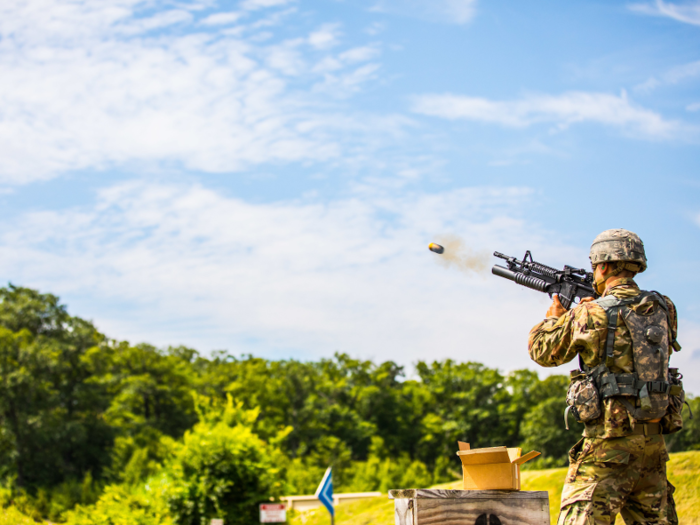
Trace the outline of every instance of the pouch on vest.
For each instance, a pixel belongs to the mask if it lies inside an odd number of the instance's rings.
[[[601,416],[600,397],[597,388],[592,379],[588,375],[583,373],[579,370],[571,371],[571,382],[567,394],[567,408],[564,416],[567,430],[569,430],[568,419],[569,411],[573,414],[577,421],[585,423],[596,419]]]
[[[685,403],[686,405],[685,394],[682,383],[682,374],[679,373],[677,368],[669,368],[669,380],[671,385],[669,393],[669,406],[666,414],[662,419],[660,423],[662,427],[663,434],[669,434],[677,432],[683,428],[682,410]],[[691,410],[689,414],[691,419],[694,417]]]

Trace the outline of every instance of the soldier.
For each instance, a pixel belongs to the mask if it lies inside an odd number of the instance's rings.
[[[617,513],[621,513],[626,524],[678,524],[672,486],[666,476],[667,453],[663,435],[682,429],[681,411],[685,397],[677,369],[668,369],[670,353],[681,349],[676,341],[677,327],[676,309],[670,299],[655,292],[641,291],[633,279],[648,267],[643,244],[636,234],[621,228],[602,232],[591,245],[590,258],[594,273],[594,285],[601,299],[586,298],[569,311],[565,311],[556,295],[545,319],[530,331],[529,352],[532,359],[542,366],[553,367],[569,362],[578,355],[581,369],[571,373],[572,381],[567,398],[566,418],[570,412],[585,424],[584,437],[570,450],[570,465],[563,491],[558,525],[614,524]]]

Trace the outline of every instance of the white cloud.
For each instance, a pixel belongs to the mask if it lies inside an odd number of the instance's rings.
[[[349,50],[339,54],[339,59],[351,63],[362,62],[376,58],[380,52],[376,46],[363,46],[350,49]]]
[[[208,16],[201,21],[201,24],[206,25],[224,25],[234,23],[240,19],[242,15],[240,12],[222,12],[220,13],[216,13]]]
[[[476,0],[432,0],[428,2],[424,0],[380,0],[373,6],[373,10],[378,11],[404,15],[454,24],[465,24],[472,20],[476,11]]]
[[[286,5],[294,2],[296,0],[244,0],[241,4],[241,8],[248,10],[255,10]]]
[[[558,96],[546,95],[534,95],[511,101],[495,101],[483,98],[448,94],[436,95],[424,95],[415,97],[412,108],[414,112],[454,120],[463,119],[498,124],[510,127],[527,127],[537,123],[551,123],[563,129],[574,123],[593,122],[621,128],[631,133],[649,137],[661,138],[670,137],[679,127],[678,123],[666,120],[658,114],[650,110],[642,108],[632,103],[624,92],[619,96],[603,93],[569,92]]]
[[[428,243],[447,233],[459,233],[473,253],[484,254],[489,265],[494,249],[518,257],[531,248],[536,260],[557,267],[586,264],[587,248],[552,242],[552,232],[524,219],[534,194],[526,188],[468,188],[436,194],[402,192],[402,198],[390,198],[374,186],[361,195],[323,203],[307,200],[254,204],[198,186],[133,182],[105,188],[93,204],[58,212],[26,213],[0,226],[0,275],[12,282],[59,294],[75,314],[90,318],[109,336],[159,345],[186,344],[205,352],[216,349],[281,358],[313,359],[339,351],[364,358],[396,361],[407,366],[416,361],[451,358],[461,361],[473,360],[503,369],[536,368],[527,355],[527,333],[541,319],[549,304],[547,296],[485,273],[462,273],[439,266],[439,256],[426,250]],[[687,351],[675,365],[700,348],[700,330],[682,321],[682,343]],[[564,373],[578,365],[574,362],[546,373]],[[689,379],[688,387],[699,393],[700,380]]]
[[[0,182],[20,183],[49,178],[67,170],[96,169],[125,164],[145,166],[179,165],[187,169],[208,172],[227,172],[246,169],[255,164],[336,159],[341,156],[340,124],[349,120],[334,114],[333,96],[319,97],[318,86],[328,81],[307,55],[313,50],[327,48],[337,41],[339,26],[324,26],[310,36],[303,34],[287,42],[266,44],[255,41],[253,27],[262,22],[267,27],[280,22],[279,17],[256,19],[248,12],[245,25],[231,31],[224,26],[238,17],[230,11],[209,14],[199,23],[195,19],[197,3],[151,16],[140,13],[140,0],[77,1],[67,4],[58,0],[9,0],[0,4]],[[337,49],[339,67],[331,80],[336,84],[349,86],[348,93],[374,76],[351,63],[362,58],[357,48]],[[245,4],[247,8],[279,5],[283,2],[258,1]],[[289,77],[294,77],[294,88],[290,87]],[[363,132],[375,133],[367,126]],[[327,59],[335,56],[324,51]]]
[[[311,46],[318,49],[327,49],[337,45],[340,33],[338,24],[326,24],[310,34],[308,38],[308,41]]]
[[[529,203],[531,191],[524,189],[469,188],[440,194],[407,194],[396,200],[376,191],[325,203],[299,201],[253,204],[194,185],[167,185],[136,182],[104,189],[94,205],[61,212],[27,213],[0,227],[0,275],[10,276],[13,282],[60,294],[75,313],[90,317],[111,336],[163,345],[185,343],[206,351],[217,348],[274,356],[309,358],[328,355],[336,350],[378,359],[392,359],[408,364],[418,359],[456,358],[509,368],[531,366],[526,349],[527,332],[541,317],[549,301],[547,297],[484,273],[467,275],[440,267],[426,245],[439,234],[457,231],[477,254],[497,250],[518,255],[529,247],[540,259],[558,266],[585,262],[586,250],[552,245],[549,239],[533,232],[539,229],[516,217]]]
[[[675,67],[668,71],[665,76],[665,80],[670,83],[677,83],[683,80],[700,76],[700,61],[697,61]]]
[[[697,0],[683,3],[666,2],[662,0],[657,0],[652,3],[640,3],[628,5],[630,9],[636,12],[656,16],[667,17],[675,20],[681,22],[694,25],[700,25],[700,1]]]
[[[700,110],[700,102],[695,102],[697,103],[688,104],[690,105],[686,106],[686,110],[691,112],[695,112],[699,110]]]
[[[635,87],[634,89],[643,93],[648,93],[663,85],[671,85],[700,76],[700,61],[696,61],[689,63],[674,67],[662,74],[659,79],[652,77]]]

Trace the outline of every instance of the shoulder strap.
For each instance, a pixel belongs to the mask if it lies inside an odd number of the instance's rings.
[[[641,292],[640,294],[632,298],[623,299],[610,295],[603,297],[593,301],[604,309],[608,320],[607,327],[607,335],[605,349],[607,358],[612,358],[613,356],[615,333],[617,327],[618,315],[621,308],[628,305],[637,303],[642,301],[650,295],[655,295],[648,292]]]
[[[621,305],[623,300],[618,298],[613,295],[607,295],[609,296],[602,297],[594,300],[593,302],[597,304],[603,308],[606,312],[611,308]]]

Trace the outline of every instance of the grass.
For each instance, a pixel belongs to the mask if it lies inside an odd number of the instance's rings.
[[[676,487],[675,497],[680,522],[686,525],[700,525],[700,460],[700,452],[692,452],[673,453],[667,467],[670,482]],[[394,503],[385,496],[350,503],[342,504],[336,507],[335,525],[394,525]],[[522,472],[522,490],[549,491],[551,523],[555,525],[558,514],[562,488],[567,468]],[[325,507],[293,516],[289,522],[293,525],[330,525],[330,519]],[[445,489],[461,489],[461,480],[433,487]],[[623,524],[619,515],[616,524]]]

